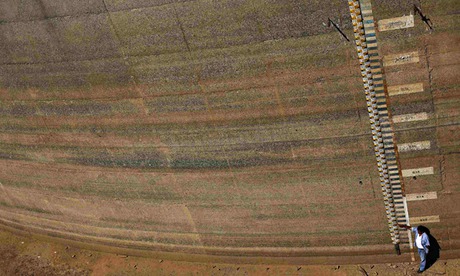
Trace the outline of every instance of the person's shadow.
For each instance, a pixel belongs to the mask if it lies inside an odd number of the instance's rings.
[[[428,236],[430,244],[429,251],[426,258],[427,262],[426,263],[426,269],[427,269],[433,265],[437,260],[440,256],[440,252],[441,248],[437,240],[430,234],[430,230],[427,227],[423,226],[418,226],[419,228],[422,227],[424,231]]]

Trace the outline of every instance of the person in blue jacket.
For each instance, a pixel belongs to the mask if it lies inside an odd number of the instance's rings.
[[[429,253],[430,243],[429,238],[427,234],[424,226],[412,227],[408,225],[399,225],[399,227],[407,229],[411,229],[415,234],[415,242],[414,244],[417,249],[421,260],[419,268],[418,273],[422,273],[426,269],[427,259],[427,254]]]

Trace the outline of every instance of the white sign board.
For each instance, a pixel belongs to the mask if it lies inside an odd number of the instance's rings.
[[[413,217],[409,218],[410,224],[414,225],[427,223],[431,223],[440,222],[440,220],[439,216],[435,215],[437,216],[429,216],[417,217]]]
[[[421,142],[406,143],[402,144],[398,144],[398,151],[401,152],[416,151],[430,149],[431,147],[431,142],[429,141],[419,141]]]
[[[415,63],[419,62],[419,55],[417,51],[414,52],[404,53],[384,56],[383,61],[385,67],[386,67],[409,64],[411,63]]]
[[[422,112],[420,113],[416,113],[400,115],[396,115],[392,117],[394,123],[402,123],[406,122],[421,121],[426,120],[428,119],[428,115],[426,112]]]
[[[434,168],[432,167],[426,167],[424,168],[419,168],[402,170],[402,176],[405,177],[410,177],[422,175],[430,175],[434,174]]]
[[[407,94],[422,92],[424,91],[423,83],[415,83],[413,84],[407,84],[403,85],[389,86],[388,89],[388,94],[391,96]]]
[[[428,192],[426,193],[420,193],[406,194],[406,200],[409,201],[430,200],[428,199],[437,199],[437,192]]]
[[[387,31],[401,29],[407,28],[414,27],[414,16],[412,15],[407,15],[409,16],[405,16],[394,18],[380,20],[378,21],[379,31]]]

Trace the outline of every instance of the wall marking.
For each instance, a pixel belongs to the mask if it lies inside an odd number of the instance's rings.
[[[434,174],[434,168],[432,167],[425,167],[423,168],[419,168],[402,170],[402,176],[405,177],[410,177],[424,175],[430,175]]]
[[[393,66],[415,63],[419,62],[419,55],[417,51],[413,52],[405,53],[403,53],[391,55],[388,55],[383,58],[384,67],[388,67]]]
[[[400,144],[399,143],[398,148],[399,152],[417,151],[422,150],[426,150],[431,148],[431,142],[429,141],[419,141],[421,142],[417,142]]]
[[[427,223],[431,223],[440,222],[440,219],[438,215],[433,215],[435,216],[429,216],[415,217],[411,217],[410,220],[410,224],[416,224]]]
[[[406,200],[409,201],[417,201],[424,200],[437,199],[437,192],[427,192],[425,193],[420,193],[406,194]]]
[[[394,96],[399,95],[416,93],[425,91],[424,90],[423,83],[416,83],[412,84],[407,84],[403,85],[389,86],[388,89],[388,93],[390,96]]]
[[[393,116],[393,122],[396,123],[402,123],[407,122],[420,121],[427,120],[429,116],[428,117],[428,113],[424,112],[420,112],[422,113],[414,113],[410,114],[398,115]]]
[[[397,254],[400,254],[400,230],[397,223],[408,223],[404,215],[404,205],[402,204],[401,181],[399,175],[399,167],[395,155],[393,138],[394,134],[391,127],[391,118],[389,118],[388,108],[385,99],[389,96],[386,92],[385,78],[378,49],[374,17],[373,18],[371,0],[349,0],[348,2],[351,16],[357,53],[360,65],[361,72],[368,109],[375,155],[379,172],[379,178],[384,201],[390,234]],[[388,138],[384,144],[383,140],[384,138]],[[410,59],[414,60],[411,54]],[[403,56],[403,60],[407,59]]]
[[[401,29],[407,28],[414,27],[414,17],[411,13],[411,15],[393,18],[380,20],[378,22],[378,28],[380,32],[387,31]]]

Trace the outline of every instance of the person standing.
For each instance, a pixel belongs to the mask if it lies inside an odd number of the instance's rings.
[[[398,224],[399,227],[404,228],[409,230],[410,229],[414,232],[416,237],[415,240],[415,246],[417,247],[419,255],[421,260],[420,264],[419,269],[416,273],[421,273],[426,270],[427,255],[429,251],[430,244],[428,235],[427,234],[424,226],[412,227],[408,225],[402,225]]]

